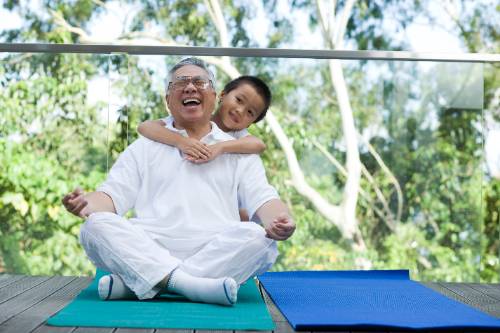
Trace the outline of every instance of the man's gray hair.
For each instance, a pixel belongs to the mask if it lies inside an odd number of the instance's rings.
[[[210,81],[211,86],[215,89],[215,79],[214,75],[207,65],[204,61],[198,58],[194,57],[189,57],[184,59],[183,59],[175,65],[170,69],[167,76],[166,88],[166,92],[168,95],[168,88],[170,84],[173,80],[174,79],[173,75],[178,69],[187,65],[193,65],[201,68],[207,72]]]

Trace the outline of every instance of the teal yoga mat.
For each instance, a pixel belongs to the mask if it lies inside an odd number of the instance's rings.
[[[94,280],[91,285],[81,292],[76,299],[47,321],[47,325],[58,326],[153,328],[192,329],[262,330],[274,330],[274,324],[254,280],[250,280],[240,288],[237,303],[231,307],[191,302],[179,296],[164,296],[160,298],[146,301],[130,300],[123,300],[103,301],[98,298],[97,289],[97,281],[103,273],[98,271]]]

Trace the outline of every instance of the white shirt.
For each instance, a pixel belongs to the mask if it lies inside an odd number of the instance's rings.
[[[233,131],[225,132],[233,137],[233,138],[238,139],[245,137],[249,135],[249,133],[247,129],[241,129],[243,130]]]
[[[268,184],[263,165],[258,155],[252,154],[224,154],[209,163],[194,164],[184,159],[177,148],[152,141],[142,136],[129,146],[120,156],[111,169],[106,180],[97,190],[104,192],[112,198],[118,215],[123,215],[133,207],[136,216],[130,220],[138,224],[155,239],[173,250],[186,251],[202,246],[215,234],[225,230],[235,223],[239,223],[238,201],[248,210],[249,216],[253,216],[258,208],[271,199],[279,198],[275,189]],[[212,122],[212,130],[200,141],[210,144],[234,139],[222,131]],[[173,128],[173,118],[168,117],[166,127],[173,131],[186,135],[186,131]]]

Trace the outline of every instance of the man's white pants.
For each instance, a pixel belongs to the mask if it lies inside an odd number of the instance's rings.
[[[211,278],[232,277],[239,284],[256,275],[261,274],[271,268],[278,255],[276,242],[266,237],[264,229],[260,226],[252,222],[242,222],[229,226],[227,230],[216,235],[202,247],[191,252],[176,252],[168,249],[161,245],[139,226],[135,225],[127,219],[112,213],[103,212],[91,214],[81,228],[80,233],[80,241],[90,259],[98,268],[119,275],[128,287],[132,289],[139,299],[145,299],[152,298],[160,291],[156,285],[177,267],[194,276]]]

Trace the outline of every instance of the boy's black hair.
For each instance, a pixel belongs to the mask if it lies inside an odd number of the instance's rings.
[[[225,85],[223,91],[226,94],[244,84],[248,84],[252,86],[256,91],[263,99],[265,104],[264,109],[254,122],[255,124],[264,118],[271,103],[272,95],[270,90],[268,86],[264,81],[259,78],[255,76],[249,76],[245,75],[232,80]]]

